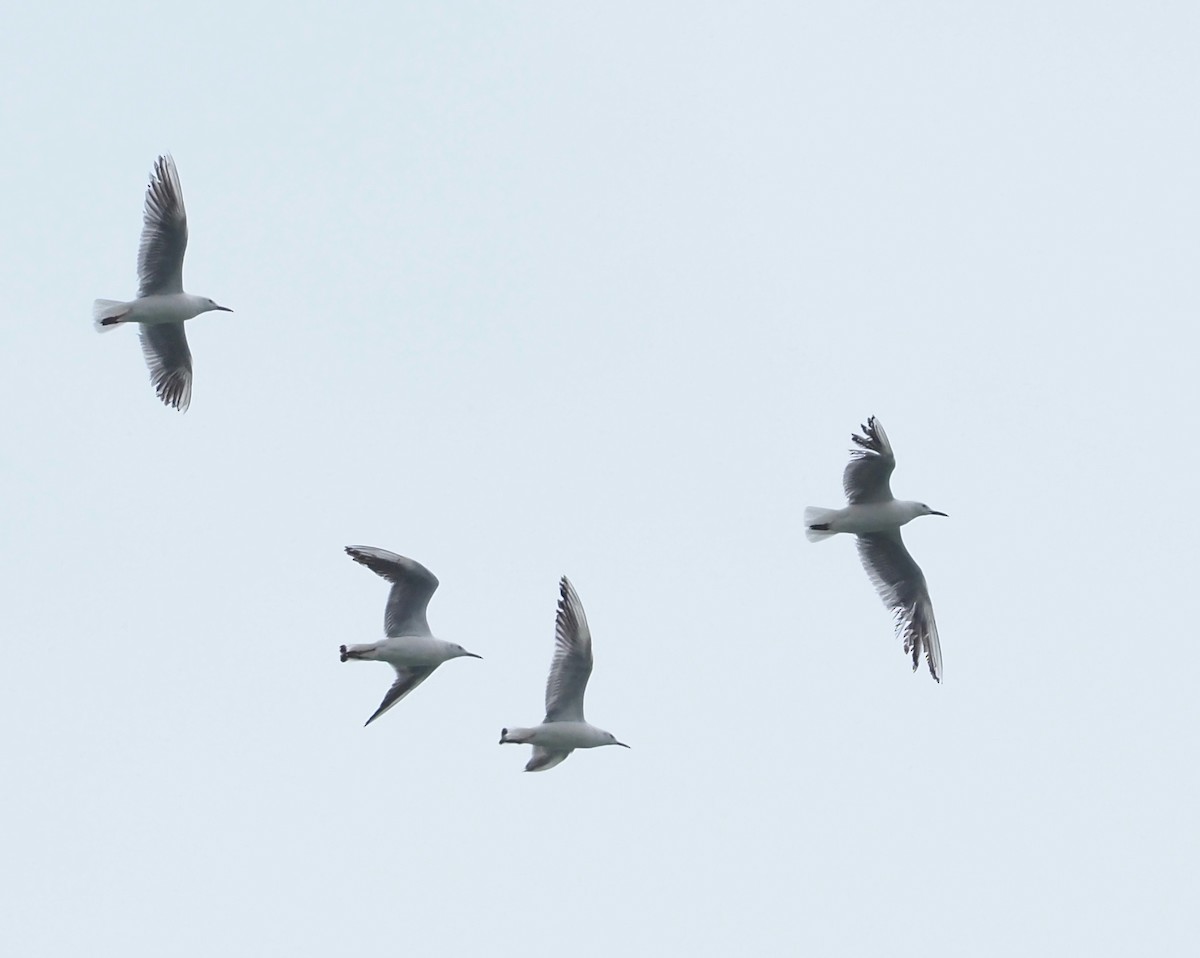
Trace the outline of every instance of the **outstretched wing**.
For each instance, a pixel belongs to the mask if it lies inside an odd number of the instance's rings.
[[[428,603],[439,585],[439,580],[419,562],[379,548],[363,546],[346,546],[345,551],[355,561],[364,565],[393,584],[389,595],[385,612],[385,634],[390,637],[430,634],[426,613]]]
[[[149,325],[139,324],[139,332],[143,354],[151,375],[151,380],[158,396],[165,404],[185,412],[190,404],[192,385],[192,359],[182,321]]]
[[[182,272],[188,237],[187,219],[179,177],[172,157],[166,153],[157,159],[147,190],[144,208],[144,221],[138,256],[139,297],[157,294],[182,293]]]
[[[863,435],[853,434],[851,438],[858,448],[851,449],[851,459],[844,470],[843,483],[845,493],[850,504],[885,502],[894,499],[890,487],[890,477],[895,467],[895,460],[890,443],[881,425],[873,415],[863,427]]]
[[[366,722],[364,727],[380,717],[432,674],[436,667],[396,667],[397,677],[377,709]]]
[[[940,683],[942,672],[942,660],[938,632],[924,575],[905,547],[898,530],[893,532],[858,535],[857,542],[860,559],[878,593],[893,615],[898,636],[903,639],[905,652],[912,654],[913,670],[917,669],[922,653],[926,656],[931,676]]]
[[[593,665],[591,637],[583,607],[571,583],[564,575],[560,582],[560,594],[556,622],[556,644],[546,688],[546,709],[545,722],[566,721],[584,721],[583,698]]]

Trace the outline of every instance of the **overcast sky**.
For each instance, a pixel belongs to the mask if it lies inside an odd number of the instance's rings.
[[[1180,954],[1196,940],[1198,648],[1194,609],[1198,277],[1200,9],[1190,3],[689,3],[645,3],[267,4],[21,4],[8,11],[0,45],[4,347],[0,352],[4,592],[0,678],[0,935],[19,956],[888,955],[955,956]],[[847,537],[805,542],[803,506],[838,506],[850,434],[872,413],[885,425],[899,460],[892,489],[950,514],[907,526],[904,539],[927,575],[941,633],[945,682],[912,671]],[[190,218],[185,287],[233,308],[188,323],[195,370],[192,409],[182,416],[155,399],[133,329],[95,335],[90,300],[133,296],[144,187],[155,156],[175,155]],[[428,612],[434,632],[485,657],[452,661],[372,727],[362,728],[393,678],[382,663],[338,663],[337,645],[380,638],[387,585],[341,553],[352,542],[414,556],[442,580]],[[567,573],[584,601],[596,649],[586,715],[633,748],[577,752],[550,773],[523,774],[528,748],[497,745],[500,727],[540,721],[559,576]]]

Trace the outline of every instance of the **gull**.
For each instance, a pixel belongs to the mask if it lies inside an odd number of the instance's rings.
[[[593,666],[591,638],[583,607],[570,581],[564,575],[560,582],[560,597],[557,610],[555,648],[545,694],[546,714],[542,724],[532,728],[502,728],[500,743],[533,744],[532,756],[525,768],[526,772],[547,770],[564,761],[575,748],[590,748],[608,745],[629,746],[616,740],[612,734],[588,724],[583,716],[583,697]]]
[[[191,402],[192,363],[184,329],[185,321],[207,311],[233,311],[205,297],[183,292],[182,271],[188,236],[186,213],[178,174],[172,156],[166,154],[158,157],[146,193],[143,228],[138,255],[139,290],[136,299],[126,302],[102,299],[94,300],[93,317],[96,330],[103,332],[129,322],[138,323],[142,349],[157,395],[167,405],[185,412]]]
[[[850,437],[856,445],[843,475],[843,487],[850,505],[840,510],[809,507],[804,511],[805,532],[809,541],[818,541],[838,533],[855,533],[861,562],[885,605],[892,611],[898,636],[903,638],[905,653],[911,653],[914,672],[924,651],[932,677],[940,683],[942,672],[941,650],[930,597],[922,571],[906,550],[899,528],[920,515],[946,516],[921,502],[894,500],[889,481],[895,466],[895,457],[884,429],[874,416],[862,428],[864,434]]]
[[[440,581],[427,569],[416,561],[379,548],[364,546],[348,546],[344,549],[350,557],[392,583],[385,612],[385,631],[387,638],[380,642],[340,647],[340,660],[375,660],[388,662],[396,670],[396,678],[380,705],[364,725],[370,724],[390,709],[432,674],[441,663],[456,657],[483,658],[457,645],[432,637],[426,618],[427,606]]]

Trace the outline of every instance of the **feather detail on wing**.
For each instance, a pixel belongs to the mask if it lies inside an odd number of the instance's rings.
[[[555,650],[546,687],[546,711],[545,722],[564,721],[584,721],[583,698],[593,665],[591,638],[585,614],[579,598],[566,576],[560,580],[560,596],[557,613]]]
[[[426,568],[418,562],[380,548],[364,546],[348,546],[344,549],[350,557],[393,584],[389,595],[385,612],[385,634],[390,637],[430,634],[426,613],[428,604],[440,581]]]
[[[843,476],[843,488],[850,504],[884,502],[894,498],[890,489],[890,477],[895,467],[895,458],[889,441],[880,423],[873,415],[862,428],[863,435],[853,434],[851,438],[858,448],[852,448],[850,461],[845,468]]]
[[[922,653],[926,658],[931,674],[936,681],[941,682],[942,664],[940,644],[932,606],[924,575],[905,547],[898,531],[890,533],[876,533],[859,535],[856,540],[861,561],[883,602],[893,614],[897,635],[903,640],[905,652],[912,654],[913,670],[917,669]]]
[[[186,411],[190,404],[192,388],[192,359],[182,322],[138,325],[143,355],[150,372],[152,384],[162,402],[181,411]]]
[[[171,155],[163,155],[157,159],[147,190],[144,207],[143,226],[138,258],[139,296],[179,293],[183,292],[182,273],[188,238],[187,219],[179,177]]]

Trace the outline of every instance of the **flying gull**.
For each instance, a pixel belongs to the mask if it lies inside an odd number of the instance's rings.
[[[930,597],[922,571],[909,554],[901,538],[900,527],[922,515],[947,515],[919,502],[894,500],[890,487],[890,477],[895,467],[895,457],[884,429],[874,416],[862,427],[864,435],[851,435],[855,445],[843,476],[843,485],[849,504],[845,509],[806,508],[804,514],[805,532],[809,541],[818,541],[838,533],[855,533],[861,562],[885,605],[892,611],[898,636],[902,637],[906,654],[911,652],[914,672],[923,652],[934,680],[941,682],[942,670],[941,650]]]
[[[184,328],[185,321],[207,311],[233,311],[205,297],[183,292],[182,271],[188,236],[186,213],[178,174],[171,155],[163,155],[157,159],[146,194],[143,229],[138,256],[139,288],[137,298],[126,302],[100,299],[94,300],[93,317],[97,331],[107,331],[129,322],[138,324],[143,353],[157,394],[166,405],[185,412],[190,403],[192,386],[192,362]]]
[[[575,748],[590,748],[607,745],[618,745],[628,748],[611,734],[587,723],[583,713],[583,698],[593,665],[591,638],[583,607],[569,580],[564,576],[560,583],[560,596],[557,613],[555,650],[546,689],[546,713],[543,723],[533,728],[504,728],[499,743],[532,744],[534,752],[524,771],[542,771],[553,767],[565,760]]]
[[[375,660],[388,662],[396,670],[396,679],[378,707],[364,725],[369,725],[396,704],[433,673],[440,664],[455,657],[482,658],[458,645],[432,637],[426,617],[427,606],[439,583],[438,579],[420,563],[379,548],[363,546],[349,546],[344,549],[350,557],[392,583],[385,612],[385,631],[387,638],[380,642],[340,647],[340,660]]]

